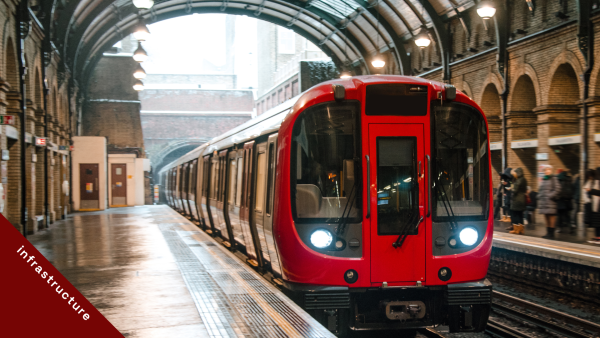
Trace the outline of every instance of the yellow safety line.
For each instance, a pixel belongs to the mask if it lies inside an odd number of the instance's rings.
[[[80,209],[77,211],[82,211],[86,212],[91,211],[99,211],[102,209]]]
[[[511,238],[510,240],[513,241],[530,244],[545,247],[550,247],[567,251],[571,250],[594,255],[600,257],[600,254],[597,252],[593,252],[589,251],[563,247],[550,245],[550,244],[531,242],[518,239],[513,239]],[[508,240],[509,239],[503,238],[506,240]],[[498,238],[498,239],[502,239],[502,238]]]
[[[110,205],[111,208],[128,207],[128,205]]]

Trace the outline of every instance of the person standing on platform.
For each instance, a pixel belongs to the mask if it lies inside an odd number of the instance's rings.
[[[560,193],[558,197],[557,204],[557,210],[558,218],[557,223],[558,233],[565,233],[569,232],[570,224],[570,213],[573,208],[573,199],[572,178],[570,174],[567,170],[559,169],[557,171],[558,175],[557,178],[560,183],[561,187]]]
[[[585,174],[585,177],[582,194],[582,202],[584,206],[583,211],[584,209],[584,223],[586,227],[590,227],[591,225],[592,208],[591,199],[588,193],[590,192],[592,188],[597,189],[593,186],[596,182],[595,177],[595,171],[591,169],[588,169]]]
[[[520,167],[511,172],[513,177],[514,177],[514,181],[511,188],[512,192],[510,208],[511,212],[511,221],[514,229],[509,232],[515,234],[524,234],[524,226],[523,213],[526,209],[526,204],[527,182],[524,176],[524,172]]]
[[[495,195],[496,197],[494,201],[494,220],[498,220],[501,221],[503,220],[499,217],[500,215],[500,211],[502,208],[503,190],[504,184],[503,186],[502,176],[500,176],[500,182],[499,186],[495,191]]]
[[[590,198],[591,204],[591,208],[590,227],[595,228],[595,236],[597,237],[591,239],[588,243],[596,244],[600,245],[600,167],[597,167],[595,174],[595,178],[589,190],[587,190],[587,194]]]
[[[506,222],[511,222],[510,209],[511,198],[512,168],[506,168],[504,172],[501,176],[502,181],[503,201],[503,217],[501,221]],[[513,230],[512,225],[506,229],[509,230]]]
[[[537,207],[537,192],[531,190],[531,187],[527,186],[527,203],[525,215],[525,219],[527,220],[529,224],[534,224],[535,222],[535,211]]]
[[[573,206],[572,210],[570,214],[571,224],[570,233],[573,234],[576,232],[577,227],[578,213],[580,209],[581,195],[582,195],[581,191],[582,187],[581,177],[578,172],[577,174],[573,176],[573,183],[572,187],[573,195]]]
[[[557,211],[557,200],[560,195],[561,186],[560,183],[553,174],[553,168],[551,165],[547,165],[544,170],[544,176],[540,184],[538,191],[538,212],[544,216],[547,230],[547,234],[542,238],[549,239],[554,239],[555,223]]]

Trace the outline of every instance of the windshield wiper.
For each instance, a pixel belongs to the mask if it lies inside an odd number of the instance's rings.
[[[408,236],[408,234],[404,233],[406,234],[401,234],[393,244],[392,244],[394,248],[401,248],[405,240]],[[417,232],[418,235],[418,230],[419,226],[422,222],[424,219],[424,218],[422,215],[415,226],[415,229]],[[409,222],[405,223],[408,224]]]
[[[351,213],[352,207],[356,198],[357,195],[358,197],[358,192],[354,194],[353,194],[357,185],[357,182],[355,182],[347,199],[347,202],[342,214],[342,216],[340,219],[340,223],[336,231],[336,235],[339,235],[343,233],[346,225]],[[346,214],[347,209],[348,209],[348,213]],[[348,206],[350,206],[349,210]]]
[[[454,213],[450,202],[446,193],[442,191],[441,184],[438,177],[436,177],[436,189],[442,201],[445,208],[447,214],[450,219],[449,223],[450,227],[451,231],[456,229],[458,225],[456,219],[456,217]]]

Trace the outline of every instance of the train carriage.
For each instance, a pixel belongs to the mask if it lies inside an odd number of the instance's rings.
[[[361,76],[348,79],[325,82],[194,150],[164,168],[161,174],[176,198],[166,199],[170,205],[192,217],[198,217],[201,227],[221,240],[225,246],[244,255],[248,263],[270,276],[288,292],[290,296],[333,332],[341,335],[350,330],[409,329],[445,323],[454,331],[482,331],[486,324],[491,302],[491,285],[485,278],[489,262],[493,227],[488,129],[484,114],[474,102],[451,86],[418,78],[399,76]],[[170,175],[179,178],[175,186],[169,179]]]

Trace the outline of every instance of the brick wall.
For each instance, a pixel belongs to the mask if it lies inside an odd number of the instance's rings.
[[[218,90],[188,89],[150,89],[140,92],[139,97],[142,103],[141,109],[145,111],[233,111],[252,112],[254,105],[253,94],[251,90]]]

